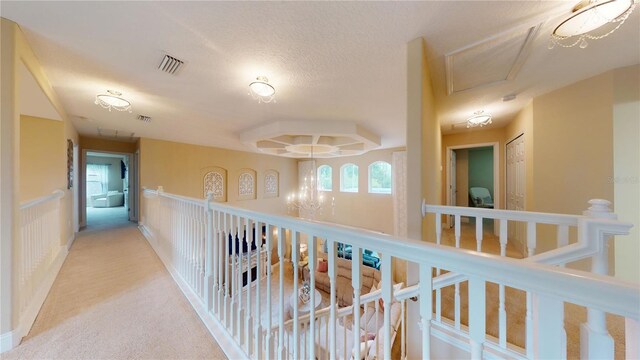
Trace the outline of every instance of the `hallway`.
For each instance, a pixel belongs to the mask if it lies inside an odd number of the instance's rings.
[[[130,224],[106,229],[81,232],[73,245],[61,270],[31,330],[18,347],[1,355],[1,359],[132,359],[226,359],[222,349],[216,344],[195,312],[152,249],[134,225]]]

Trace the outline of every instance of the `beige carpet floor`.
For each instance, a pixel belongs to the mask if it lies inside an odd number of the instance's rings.
[[[29,334],[18,347],[1,355],[1,359],[226,359],[221,348],[217,345],[159,259],[134,224],[119,223],[117,227],[108,227],[80,233],[67,258]]]

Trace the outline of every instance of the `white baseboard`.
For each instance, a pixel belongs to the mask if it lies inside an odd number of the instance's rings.
[[[15,341],[16,337],[14,331],[10,331],[2,334],[0,334],[0,353],[13,349],[14,347],[18,345],[19,341]]]
[[[139,226],[141,232],[162,262],[178,286],[192,306],[208,330],[220,347],[224,352],[228,359],[248,359],[246,355],[235,341],[232,336],[223,325],[213,316],[208,312],[205,305],[184,280],[182,277],[169,262],[165,261],[165,258],[161,251],[156,247],[157,241],[152,237],[152,232],[143,225]]]
[[[67,246],[61,246],[58,254],[42,283],[32,298],[30,303],[19,320],[17,328],[10,332],[0,335],[0,353],[11,349],[18,345],[23,337],[28,334],[59,272],[65,260],[68,253]]]
[[[76,232],[75,232],[70,235],[70,236],[67,240],[67,246],[66,244],[67,251],[69,251],[75,240],[76,236]]]

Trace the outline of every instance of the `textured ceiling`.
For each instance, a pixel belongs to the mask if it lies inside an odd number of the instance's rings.
[[[535,95],[613,68],[640,62],[638,10],[617,33],[603,40],[592,42],[587,49],[547,49],[548,33],[573,6],[573,2],[527,1],[498,2],[178,2],[17,2],[1,1],[1,15],[20,24],[64,106],[81,134],[96,134],[99,127],[148,137],[245,150],[238,134],[255,126],[281,120],[351,121],[364,125],[380,137],[384,148],[404,145],[406,126],[406,43],[421,36],[426,40],[440,117],[445,131],[481,108],[494,114],[494,126],[501,126]],[[444,55],[507,31],[533,26],[544,23],[516,79],[447,96]],[[134,113],[109,112],[93,104],[95,95],[108,89],[118,90],[133,103]],[[257,75],[266,75],[277,90],[275,104],[259,104],[248,95],[248,85]],[[157,67],[166,52],[186,62],[176,76],[160,72]],[[502,104],[501,97],[510,93],[518,93],[517,100]],[[135,119],[138,114],[150,115],[154,120],[147,124]]]

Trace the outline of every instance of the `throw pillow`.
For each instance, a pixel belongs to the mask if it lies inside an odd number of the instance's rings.
[[[319,260],[318,265],[318,272],[326,273],[328,270],[328,262],[324,260]]]

